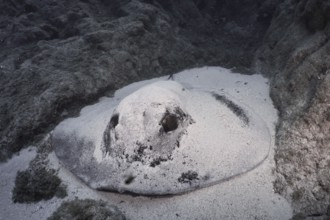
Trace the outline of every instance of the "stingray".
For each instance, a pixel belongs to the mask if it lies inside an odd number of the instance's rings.
[[[57,156],[63,165],[92,188],[105,191],[111,191],[141,195],[171,195],[183,193],[222,182],[252,170],[263,162],[269,153],[270,143],[270,137],[268,129],[264,121],[245,104],[224,93],[198,90],[193,88],[188,89],[176,81],[159,81],[143,87],[119,100],[114,98],[106,100],[97,105],[89,107],[83,111],[79,117],[66,120],[56,127],[52,134],[51,140]]]

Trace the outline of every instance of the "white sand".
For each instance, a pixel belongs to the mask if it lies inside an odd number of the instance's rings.
[[[255,169],[226,182],[178,196],[162,198],[134,197],[112,193],[98,192],[87,187],[59,164],[54,154],[50,155],[51,166],[60,168],[60,176],[68,186],[69,196],[64,200],[70,200],[76,197],[83,198],[103,199],[117,206],[131,219],[289,219],[292,214],[290,206],[283,198],[273,192],[272,183],[274,179],[272,172],[273,164],[275,124],[277,119],[277,113],[273,106],[269,97],[269,87],[266,79],[259,75],[250,76],[230,73],[230,71],[222,68],[206,67],[197,69],[187,70],[175,75],[175,80],[181,83],[187,88],[204,89],[220,91],[247,105],[266,122],[271,138],[270,156],[259,166]],[[12,203],[10,194],[17,169],[26,169],[29,159],[33,158],[33,153],[26,151],[22,151],[21,155],[0,166],[1,178],[1,187],[0,191],[1,199],[0,215],[5,219],[46,219],[60,204],[61,200],[55,198],[49,201],[30,205]],[[117,91],[115,96],[119,100],[144,85],[160,79],[154,79],[147,81],[136,83]],[[87,114],[90,110],[95,111],[97,105],[104,107],[106,98],[98,104],[84,108],[81,114]]]

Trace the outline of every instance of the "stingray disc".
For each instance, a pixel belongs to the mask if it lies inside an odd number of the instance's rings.
[[[127,192],[144,195],[162,195],[182,193],[217,183],[246,172],[259,165],[268,155],[270,144],[270,138],[268,129],[262,119],[246,106],[225,94],[207,92],[184,88],[181,84],[171,81],[161,81],[146,86],[138,90],[121,100],[117,106],[112,100],[102,106],[93,106],[79,117],[67,120],[60,124],[53,132],[52,141],[57,156],[67,168],[94,189],[110,191]]]

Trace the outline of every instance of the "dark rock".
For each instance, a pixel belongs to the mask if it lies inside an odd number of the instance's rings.
[[[110,220],[126,220],[125,216],[115,207],[107,204],[106,202],[100,201],[90,200],[92,199],[78,200],[79,199],[68,202],[63,202],[60,207],[56,210],[48,220],[58,220],[81,219],[86,219],[101,220],[105,219]]]
[[[316,213],[320,216],[325,215],[330,199],[328,188],[330,184],[329,174],[329,160],[327,156],[330,152],[329,144],[330,140],[330,124],[327,120],[330,100],[330,42],[329,7],[330,1],[312,1],[308,0],[300,1],[288,0],[282,3],[277,10],[265,37],[264,44],[257,53],[257,66],[271,78],[271,96],[280,114],[280,119],[277,129],[276,142],[277,146],[275,158],[277,167],[277,178],[274,184],[275,190],[286,197],[293,205],[294,213],[307,219]]]
[[[1,48],[0,52],[1,96],[0,109],[10,109],[10,111],[1,110],[1,160],[5,159],[30,141],[35,141],[40,134],[48,132],[53,126],[63,118],[63,112],[69,112],[66,117],[72,115],[79,108],[103,95],[134,81],[172,73],[185,68],[203,65],[241,66],[251,67],[254,50],[261,44],[261,39],[268,26],[257,21],[256,16],[260,3],[253,1],[246,1],[243,8],[240,2],[219,1],[188,1],[183,3],[171,1],[110,1],[99,1],[95,0],[83,1],[54,1],[48,0],[43,2],[19,1],[0,2]],[[270,13],[274,7],[266,1],[262,5],[269,5]],[[245,42],[243,47],[239,42]]]
[[[309,1],[305,0],[298,3],[297,9],[296,12],[296,19],[304,25],[306,26],[306,28],[312,32],[315,32],[324,29],[329,18],[330,8],[330,4],[325,1],[317,0],[313,1]]]
[[[13,190],[13,196],[12,198],[15,203],[25,203],[38,202],[42,200],[48,200],[56,196],[61,197],[65,197],[66,193],[65,189],[60,185],[61,181],[55,174],[54,176],[55,170],[46,170],[45,168],[41,168],[36,170],[31,169],[24,171],[18,171],[15,182],[15,187]]]

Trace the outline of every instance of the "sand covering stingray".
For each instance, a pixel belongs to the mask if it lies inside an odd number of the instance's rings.
[[[117,97],[107,99],[97,106],[92,106],[82,111],[80,116],[63,121],[52,133],[52,142],[57,156],[64,165],[73,173],[93,188],[109,191],[127,192],[144,195],[162,195],[182,193],[217,183],[246,172],[258,166],[268,155],[270,143],[269,131],[262,119],[251,109],[224,92],[191,87],[189,89],[174,81],[159,81],[143,87],[122,99]]]

